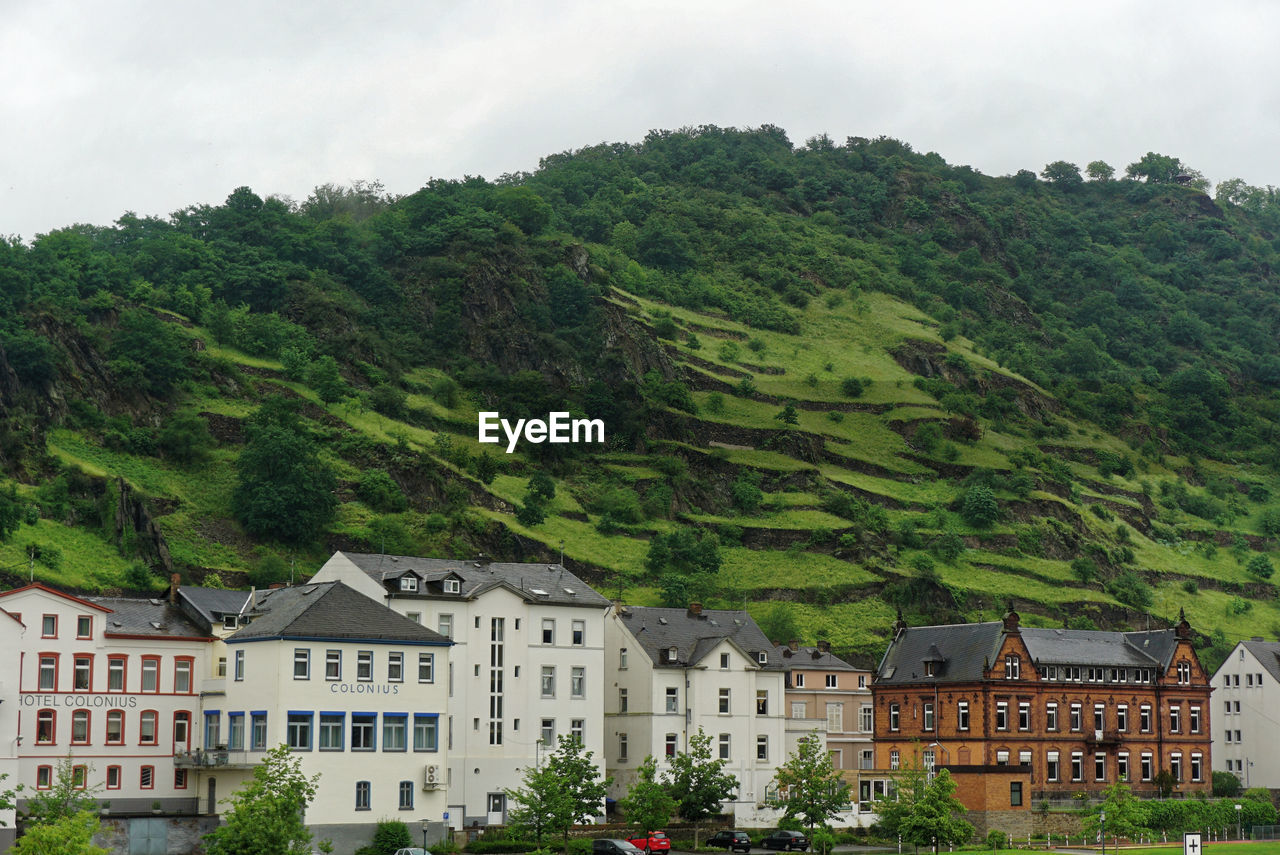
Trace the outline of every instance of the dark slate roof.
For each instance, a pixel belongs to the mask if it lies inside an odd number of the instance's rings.
[[[187,586],[180,586],[179,597],[186,601],[204,619],[211,622],[220,622],[224,615],[236,615],[241,612],[249,598],[249,592],[232,590]]]
[[[312,639],[351,640],[448,645],[452,643],[445,637],[399,614],[340,582],[328,582],[256,592],[254,606],[248,612],[249,624],[226,638],[227,643],[275,639]]]
[[[165,599],[147,599],[108,597],[89,597],[89,601],[104,608],[110,609],[111,613],[103,615],[104,631],[107,635],[123,635],[163,637],[208,638],[210,634],[179,607]]]
[[[785,668],[792,670],[853,671],[860,670],[828,651],[823,651],[816,647],[810,646],[800,646],[793,652],[788,645],[779,645],[774,648],[774,652],[780,657]]]
[[[392,591],[396,597],[433,599],[438,598],[471,599],[495,587],[505,587],[529,601],[561,605],[606,608],[611,602],[559,564],[548,564],[468,561],[460,560],[343,552],[342,554],[375,581]],[[460,594],[444,594],[437,590],[405,592],[399,590],[398,581],[408,571],[429,582],[437,582],[455,573],[460,580]]]
[[[767,670],[784,670],[785,666],[781,655],[746,611],[704,609],[696,615],[687,609],[643,607],[629,607],[619,612],[619,617],[654,664],[661,666],[685,667],[697,664],[715,647],[728,638],[755,662],[760,651],[766,654],[768,664],[760,666]],[[669,662],[665,653],[671,647],[677,648],[677,661]]]
[[[1152,644],[1156,646],[1156,652],[1162,652],[1162,639],[1155,633],[1141,633],[1142,638],[1129,639],[1129,633],[1106,631],[1026,628],[1020,632],[1032,657],[1037,663],[1151,668],[1160,666],[1160,658],[1152,653]],[[1172,631],[1165,631],[1167,635],[1172,639]]]
[[[1252,641],[1240,642],[1260,663],[1275,680],[1280,682],[1280,642]]]

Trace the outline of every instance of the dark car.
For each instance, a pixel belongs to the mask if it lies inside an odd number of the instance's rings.
[[[810,845],[808,838],[800,831],[776,830],[762,840],[761,844],[764,848],[784,851],[788,850],[807,851]]]
[[[716,833],[706,841],[706,846],[726,848],[731,851],[750,852],[751,842],[748,833],[744,831],[723,830]]]
[[[641,850],[625,839],[597,839],[592,841],[592,849],[593,855],[641,855]]]

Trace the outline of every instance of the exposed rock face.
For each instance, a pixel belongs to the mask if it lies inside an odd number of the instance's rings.
[[[118,547],[132,540],[139,556],[153,568],[163,568],[166,574],[173,572],[173,565],[165,539],[143,502],[133,494],[132,488],[121,478],[117,478],[115,487],[117,492],[116,511],[114,523],[114,536]]]

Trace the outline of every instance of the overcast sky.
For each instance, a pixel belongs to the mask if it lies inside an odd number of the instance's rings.
[[[1254,184],[1280,184],[1280,48],[1280,3],[1104,3],[950,2],[928,3],[673,0],[669,2],[386,2],[350,0],[184,2],[180,0],[0,0],[0,235],[31,236],[74,223],[110,224],[125,212],[163,216],[193,203],[221,203],[238,185],[303,200],[318,183],[378,179],[393,193],[413,192],[431,178],[534,170],[541,156],[606,141],[639,141],[649,129],[705,124],[784,127],[795,144],[824,131],[833,137],[890,135],[995,176],[1065,158],[1081,165],[1100,157],[1120,169],[1149,150],[1175,155],[1214,181],[1239,176]]]

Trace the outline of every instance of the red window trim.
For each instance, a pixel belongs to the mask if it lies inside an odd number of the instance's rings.
[[[36,745],[57,745],[57,710],[50,708],[43,708],[37,711],[36,720]],[[51,726],[50,731],[51,739],[47,741],[40,740],[40,722],[41,718],[44,713],[48,713],[51,721]]]
[[[41,617],[42,629],[41,638],[58,638],[58,615],[45,613]],[[44,634],[44,619],[50,617],[54,618],[54,632],[51,634]]]
[[[140,657],[141,661],[140,676],[139,693],[154,694],[160,694],[160,667],[162,657],[154,656],[144,655]],[[155,662],[155,668],[156,684],[154,689],[150,690],[145,690],[145,676],[148,662]]]
[[[77,709],[72,712],[71,744],[76,745],[86,745],[92,743],[92,711],[85,709]],[[82,714],[85,716],[85,736],[84,740],[77,740],[75,737],[75,724],[77,716]]]
[[[187,789],[189,785],[189,774],[187,769],[175,769],[174,784],[174,789],[183,790]],[[181,777],[181,783],[179,783],[179,777]]]
[[[128,662],[129,656],[125,654],[107,654],[108,668],[108,675],[106,693],[123,693],[127,691],[128,669]],[[121,688],[117,689],[110,689],[111,662],[118,661],[123,663],[121,672],[122,676],[121,684]]]
[[[173,731],[174,735],[173,739],[175,750],[179,744],[176,735],[176,728],[179,717],[185,715],[187,724],[186,730],[187,732],[185,743],[182,750],[190,751],[193,722],[193,716],[190,710],[175,710],[173,717]]]
[[[142,765],[139,770],[139,789],[146,789],[150,790],[155,788],[155,767],[152,765]],[[150,777],[151,781],[149,785],[144,785],[142,782],[142,776],[145,770],[150,770]]]
[[[110,710],[106,714],[107,729],[104,736],[104,744],[111,745],[123,745],[125,740],[124,733],[125,735],[126,720],[124,711],[120,710]],[[113,741],[110,736],[110,722],[113,717],[118,717],[120,721],[119,737]]]
[[[195,657],[179,656],[174,659],[174,694],[195,694]],[[188,663],[188,687],[186,692],[178,692],[177,685],[178,665],[183,662]]]
[[[36,773],[36,790],[46,790],[51,789],[52,781],[52,775],[53,767],[50,765],[42,765],[37,767]],[[48,777],[47,780],[48,782],[42,786],[40,784],[40,772],[47,770]]]
[[[72,765],[72,789],[85,790],[87,787],[87,775],[88,773],[87,766],[83,764]],[[77,770],[79,774],[79,786],[74,785],[77,775]]]
[[[60,681],[60,653],[53,651],[45,651],[37,654],[37,681],[36,679],[37,690],[42,692],[51,691],[57,692]],[[43,666],[43,658],[52,656],[54,668],[54,685],[52,689],[45,689],[41,687],[41,677]]]
[[[105,788],[109,790],[121,789],[122,783],[122,767],[119,765],[109,765],[106,769],[106,781]],[[111,783],[111,770],[115,769],[116,778],[116,782],[113,787]]]
[[[76,636],[77,640],[92,639],[93,635],[93,615],[76,615],[76,628],[77,632]],[[89,621],[89,633],[86,635],[79,634],[79,623],[82,618],[87,618]]]
[[[153,709],[147,709],[139,711],[139,745],[146,745],[151,746],[158,745],[158,728],[159,724],[158,711]],[[153,738],[149,741],[144,741],[143,734],[143,721],[149,712],[152,716],[154,721],[153,728]]]
[[[73,671],[72,690],[78,692],[93,692],[93,687],[94,663],[95,655],[91,654],[78,653],[73,655]],[[75,689],[75,683],[76,665],[80,659],[88,659],[89,672],[88,687],[84,689]]]

